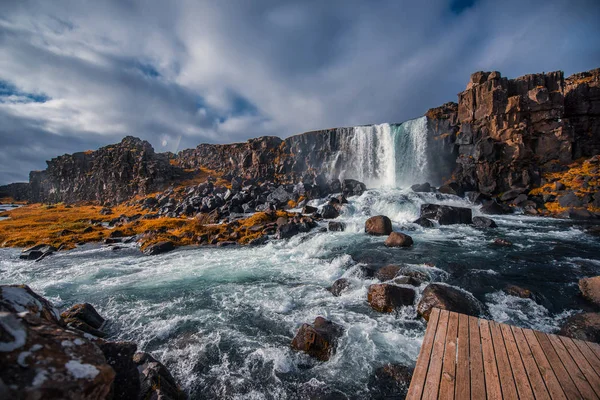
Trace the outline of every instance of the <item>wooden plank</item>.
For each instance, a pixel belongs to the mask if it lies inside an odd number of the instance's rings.
[[[441,310],[436,334],[434,340],[430,363],[422,398],[424,400],[433,399],[437,399],[439,391],[445,345],[445,340],[447,329],[449,316],[449,312],[445,310]]]
[[[413,399],[417,400],[421,398],[423,391],[429,365],[431,352],[433,347],[433,343],[436,332],[440,314],[439,309],[435,308],[431,311],[423,341],[412,378],[408,393],[406,399]]]
[[[578,339],[572,339],[577,346],[581,352],[585,357],[596,373],[598,375],[600,375],[600,361],[595,354],[585,342]]]
[[[444,399],[453,400],[454,398],[456,363],[457,340],[458,330],[458,314],[450,311],[449,316],[447,332],[445,340],[445,348],[439,395],[438,399]]]
[[[469,319],[467,315],[463,314],[459,314],[458,337],[458,343],[456,372],[455,395],[456,399],[470,399],[470,393],[469,352]]]
[[[569,353],[560,339],[557,335],[549,334],[546,335],[553,347],[579,391],[582,395],[583,399],[600,399],[598,397],[572,357]]]
[[[588,345],[597,356],[599,359],[600,357],[600,344],[591,342],[586,342]]]
[[[536,337],[542,350],[546,357],[567,398],[570,399],[581,399],[582,396],[564,366],[560,358],[554,349],[549,339],[546,334],[538,331],[533,331]]]
[[[502,394],[499,377],[491,334],[489,325],[489,321],[482,319],[480,321],[480,329],[483,357],[483,361],[485,377],[486,393],[488,399],[502,399]]]
[[[566,396],[538,341],[533,331],[529,329],[522,329],[524,335],[528,343],[548,390],[552,399],[566,400]]]
[[[532,353],[521,329],[511,325],[511,329],[520,354],[533,392],[536,399],[550,399],[550,395],[545,385]]]
[[[569,338],[562,336],[557,336],[560,340],[575,362],[587,380],[597,396],[600,396],[600,379],[591,366],[587,361],[583,354],[579,350],[576,344]]]
[[[524,399],[533,399],[535,398],[520,354],[510,326],[503,324],[499,324],[502,335],[504,340],[507,353],[513,374],[519,398]]]
[[[498,323],[491,320],[489,324],[491,332],[492,339],[501,386],[502,396],[503,399],[518,399],[516,387],[510,363],[508,359],[507,350]]]
[[[484,373],[482,347],[481,346],[481,339],[479,325],[479,319],[469,315],[469,334],[470,338],[469,340],[470,362],[471,390],[471,400],[477,400],[486,399],[485,377]]]

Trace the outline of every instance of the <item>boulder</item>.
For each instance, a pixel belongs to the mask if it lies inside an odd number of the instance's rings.
[[[494,220],[491,219],[486,217],[477,216],[472,218],[473,224],[475,227],[480,228],[495,228],[498,226],[497,225]]]
[[[528,289],[526,289],[516,285],[509,284],[504,288],[504,292],[508,294],[516,297],[533,299],[534,297],[532,292]]]
[[[597,306],[600,306],[600,276],[594,276],[596,277],[586,278],[580,279],[578,284],[580,290],[583,297]]]
[[[413,245],[412,237],[403,233],[397,232],[392,232],[384,242],[385,246],[390,247],[409,247]]]
[[[337,218],[339,215],[339,211],[334,206],[330,204],[327,204],[323,206],[321,210],[321,214],[322,218],[326,219],[330,219]]]
[[[345,179],[342,183],[342,194],[347,197],[352,196],[359,196],[363,194],[366,190],[365,184],[356,180],[350,179]]]
[[[411,186],[411,189],[415,192],[431,192],[431,187],[430,183],[426,182],[422,184],[415,184]]]
[[[344,332],[342,327],[324,318],[319,316],[314,321],[312,325],[304,323],[299,329],[296,335],[291,342],[291,346],[294,350],[303,351],[309,355],[322,361],[327,361],[335,352],[338,340]]]
[[[569,192],[563,195],[559,196],[558,197],[558,201],[560,206],[563,207],[581,207],[582,203],[578,196],[573,192]]]
[[[586,312],[574,315],[568,318],[561,328],[559,333],[560,335],[591,342],[600,343],[600,313]]]
[[[379,236],[388,235],[392,232],[392,225],[391,220],[386,216],[380,215],[378,216],[370,217],[365,223],[365,231],[367,234]]]
[[[110,398],[115,372],[106,362],[104,355],[96,345],[81,335],[31,313],[18,314],[1,311],[0,319],[0,382],[8,388],[9,394],[2,398],[11,399],[98,399]]]
[[[187,395],[179,386],[167,368],[161,363],[155,359],[150,354],[143,352],[139,352],[134,355],[133,360],[136,365],[139,372],[139,377],[140,391],[138,399],[182,400],[187,399]]]
[[[338,278],[332,285],[328,290],[335,296],[340,296],[341,293],[350,286],[350,282],[348,279],[344,278]]]
[[[319,210],[315,207],[307,205],[305,205],[302,210],[302,214],[313,214]]]
[[[458,224],[472,224],[472,212],[470,208],[457,207],[434,204],[423,204],[421,207],[421,213],[420,217],[435,220],[441,225]]]
[[[133,360],[135,354],[138,346],[132,342],[114,342],[105,341],[98,343],[98,345],[105,357],[108,364],[112,367],[115,372],[115,377],[113,387],[113,400],[119,400],[139,399],[140,390],[140,373],[137,365]]]
[[[512,246],[513,244],[512,242],[506,239],[502,238],[495,238],[493,242],[493,244],[497,246],[508,247]]]
[[[512,189],[505,192],[500,196],[500,200],[504,202],[510,201],[517,198],[517,197],[522,194],[527,190],[523,188],[514,188],[516,189]]]
[[[173,243],[169,241],[163,241],[150,245],[143,250],[144,254],[149,255],[156,255],[164,253],[169,252],[175,249],[175,247]]]
[[[0,285],[0,311],[15,313],[29,312],[30,314],[53,323],[62,324],[59,311],[47,300],[33,291],[26,285]]]
[[[95,329],[101,329],[101,328],[105,321],[105,319],[101,316],[99,314],[91,304],[87,303],[83,303],[81,304],[77,304],[62,313],[61,312],[61,316],[66,323],[68,323],[72,320],[76,319],[81,321],[85,323],[91,327]]]
[[[373,398],[390,399],[403,399],[407,394],[413,374],[413,369],[407,366],[398,364],[387,364],[387,365],[377,368],[369,380],[369,393]]]
[[[451,183],[449,184],[443,185],[438,188],[439,193],[454,195],[458,196],[462,196],[464,195],[464,191],[460,186],[455,183]]]
[[[571,208],[571,209],[565,211],[559,214],[558,217],[563,218],[579,220],[591,220],[599,218],[597,215],[585,209],[575,209]]]
[[[379,312],[388,313],[393,312],[396,308],[413,304],[415,297],[415,291],[409,288],[392,284],[382,283],[380,284],[374,284],[369,286],[368,295],[368,301],[373,309]]]
[[[493,200],[491,200],[484,203],[480,210],[482,213],[490,215],[497,215],[510,214],[513,210],[508,206],[502,205]]]
[[[426,218],[421,217],[412,222],[426,228],[432,228],[434,227],[434,223],[430,220]]]
[[[330,221],[328,225],[328,230],[330,231],[337,232],[341,232],[345,230],[346,226],[346,224],[342,222],[338,222]]]
[[[418,304],[416,312],[426,320],[428,320],[432,309],[436,308],[474,316],[479,316],[482,308],[478,300],[466,292],[452,286],[438,283],[431,283],[426,287]]]
[[[400,285],[409,285],[417,287],[421,285],[422,281],[414,277],[410,276],[400,276],[394,279],[393,278],[393,283]]]
[[[288,239],[300,233],[300,232],[298,224],[294,223],[289,223],[278,227],[276,233],[276,238],[279,239]]]
[[[40,244],[23,250],[19,257],[20,259],[31,260],[37,260],[47,256],[51,254],[57,250],[54,246],[45,244]]]
[[[379,269],[375,272],[373,276],[383,282],[388,281],[393,279],[397,276],[401,269],[401,267],[396,265],[388,265]]]

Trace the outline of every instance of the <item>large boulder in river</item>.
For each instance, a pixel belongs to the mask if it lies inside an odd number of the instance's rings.
[[[365,232],[371,235],[381,236],[385,235],[389,235],[392,231],[392,224],[390,219],[387,216],[380,215],[371,217],[365,222]]]
[[[413,245],[412,237],[403,233],[397,232],[392,232],[384,242],[385,246],[390,247],[409,247]]]
[[[19,257],[20,259],[31,260],[38,260],[43,258],[53,253],[57,250],[54,246],[46,244],[40,244],[23,250]]]
[[[423,204],[421,207],[421,212],[420,217],[438,221],[439,225],[460,224],[472,224],[472,212],[470,208],[457,207],[444,205],[432,204]]]
[[[107,399],[111,394],[115,372],[107,363],[102,351],[93,343],[78,333],[64,328],[32,313],[24,313],[18,314],[1,311],[0,316],[0,366],[0,388],[8,391],[3,398],[10,399]]]
[[[600,306],[600,275],[595,277],[580,279],[578,284],[581,292],[584,298],[593,303],[597,306]]]
[[[393,312],[396,308],[413,304],[415,297],[415,291],[410,288],[391,284],[383,283],[381,284],[374,284],[369,286],[368,295],[368,301],[373,309],[379,312],[388,313]]]
[[[457,288],[445,284],[437,283],[432,283],[427,286],[423,292],[421,299],[418,304],[416,312],[426,320],[428,320],[432,309],[436,308],[474,316],[479,316],[482,308],[479,302],[471,295]]]
[[[99,337],[103,337],[107,335],[104,332],[100,330],[105,321],[99,314],[91,304],[87,303],[77,304],[72,307],[61,314],[64,321],[68,326],[93,335]]]
[[[412,222],[414,223],[421,226],[421,227],[428,228],[432,228],[434,227],[434,223],[430,220],[426,218],[421,217]]]
[[[149,255],[156,255],[164,253],[171,251],[175,249],[175,247],[173,243],[169,241],[163,241],[150,245],[143,250],[144,254]]]
[[[0,311],[15,313],[29,312],[31,314],[53,323],[62,324],[59,312],[50,302],[30,289],[27,285],[0,285]]]
[[[498,226],[497,225],[494,220],[493,220],[489,218],[480,216],[477,216],[472,218],[472,222],[475,227],[480,228],[495,228]]]
[[[301,326],[291,343],[291,347],[296,350],[303,351],[313,357],[323,361],[327,361],[334,354],[339,337],[343,334],[343,328],[340,326],[322,317],[317,317],[312,325],[306,323]]]
[[[377,368],[369,380],[370,396],[380,399],[404,399],[407,393],[413,373],[413,369],[407,366],[398,364],[387,364],[387,365]]]
[[[333,219],[338,217],[339,215],[339,211],[331,204],[327,204],[323,206],[321,210],[321,214],[322,218],[327,219]]]
[[[600,343],[600,313],[593,313],[590,312],[586,313],[582,313],[574,315],[568,318],[564,325],[561,328],[559,334],[573,338],[591,342]]]
[[[422,184],[415,184],[411,186],[411,189],[415,192],[427,192],[425,193],[431,192],[431,186],[429,182],[426,182]]]
[[[513,210],[508,206],[499,204],[494,200],[490,200],[485,202],[483,206],[481,207],[480,211],[485,214],[491,215],[495,215],[510,214]]]

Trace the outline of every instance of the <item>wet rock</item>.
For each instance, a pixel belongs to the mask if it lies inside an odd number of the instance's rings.
[[[498,226],[497,225],[494,220],[491,219],[486,217],[477,216],[472,218],[473,224],[475,227],[480,228],[495,228]]]
[[[322,218],[327,219],[333,219],[338,217],[339,216],[339,212],[334,206],[330,204],[327,204],[321,208],[321,214]]]
[[[392,232],[384,242],[385,246],[390,247],[409,247],[413,245],[412,237],[403,233],[397,232]]]
[[[350,282],[348,279],[344,278],[338,278],[332,285],[328,290],[335,296],[340,296],[341,293],[350,286]]]
[[[426,218],[421,217],[412,222],[426,228],[432,228],[434,227],[434,223],[430,220]]]
[[[148,246],[143,252],[147,255],[156,255],[164,253],[169,252],[175,249],[175,247],[173,243],[169,241],[162,241],[155,244]]]
[[[392,232],[392,225],[391,220],[386,216],[380,215],[378,216],[370,217],[365,223],[365,231],[367,234],[379,236],[388,235]]]
[[[421,282],[427,282],[431,280],[431,278],[429,274],[414,267],[410,266],[401,267],[396,276],[401,276],[410,277],[415,279]]]
[[[112,209],[108,207],[105,207],[101,209],[99,213],[102,215],[109,215],[113,213]]]
[[[515,199],[526,191],[526,189],[522,188],[515,188],[517,189],[512,189],[505,192],[500,196],[500,200],[504,202],[506,202]]]
[[[290,223],[285,225],[277,227],[276,238],[279,239],[288,239],[300,233],[299,227],[298,224],[292,223]]]
[[[591,342],[600,343],[600,313],[587,312],[574,315],[568,318],[562,327],[559,333],[560,335]]]
[[[449,184],[443,185],[438,188],[439,193],[454,195],[459,196],[463,196],[464,192],[460,186],[455,183],[451,183]]]
[[[338,339],[343,333],[342,327],[322,317],[317,317],[312,325],[306,323],[301,326],[291,343],[291,347],[296,350],[303,351],[321,361],[327,361],[335,352]]]
[[[533,293],[528,289],[526,289],[516,285],[509,284],[504,288],[504,292],[508,294],[516,297],[533,299],[534,297]]]
[[[401,267],[396,265],[388,265],[379,269],[375,272],[373,276],[383,282],[388,281],[393,279],[397,276],[401,269]]]
[[[164,365],[147,353],[143,352],[139,352],[134,355],[133,360],[137,366],[139,373],[140,391],[138,399],[182,400],[187,399],[187,396],[179,386],[169,371]]]
[[[400,285],[409,285],[417,287],[421,285],[422,281],[414,277],[410,276],[400,276],[394,279],[393,278],[393,283]]]
[[[585,209],[570,209],[563,212],[558,215],[559,218],[563,218],[579,220],[591,220],[599,218],[597,215]]]
[[[431,283],[426,287],[418,304],[416,312],[426,320],[428,320],[432,309],[436,308],[479,317],[482,307],[479,302],[474,297],[459,289],[451,286],[438,283]]]
[[[513,210],[508,206],[502,205],[493,200],[491,200],[484,203],[480,210],[482,213],[490,215],[497,215],[510,214]]]
[[[113,400],[120,400],[138,399],[140,391],[140,375],[137,364],[132,360],[137,350],[137,345],[132,342],[111,342],[105,341],[98,344],[107,361],[116,373],[113,386]]]
[[[421,207],[421,212],[420,217],[438,221],[439,225],[460,224],[472,224],[472,212],[470,208],[465,208],[434,204],[423,204]]]
[[[61,316],[66,323],[69,323],[70,321],[75,319],[83,322],[95,329],[101,329],[102,325],[104,324],[105,320],[95,309],[91,304],[87,303],[83,303],[81,304],[77,304],[62,313],[61,312]]]
[[[374,284],[369,286],[368,295],[368,301],[373,309],[379,312],[388,313],[393,312],[396,308],[413,304],[415,297],[415,291],[412,289],[392,284],[382,283],[380,284]]]
[[[407,394],[413,374],[413,369],[404,365],[396,364],[387,364],[387,365],[377,368],[369,381],[370,394],[373,398],[390,399],[403,399]]]
[[[580,279],[578,283],[579,288],[583,297],[597,306],[600,306],[600,275],[595,277],[587,278]]]
[[[37,260],[47,256],[53,253],[57,250],[54,246],[45,244],[40,244],[23,250],[19,257],[20,259],[31,260]]]
[[[512,242],[506,239],[502,238],[496,238],[495,240],[494,238],[493,244],[497,246],[508,247],[512,246],[513,244]]]
[[[570,192],[564,195],[558,196],[558,201],[560,206],[563,207],[580,207],[582,206],[582,202],[574,192]]]
[[[347,197],[352,196],[359,196],[363,194],[366,190],[365,184],[356,180],[350,179],[345,179],[342,183],[342,191],[343,195]]]
[[[330,221],[328,225],[328,230],[331,231],[336,232],[340,232],[345,231],[346,225],[346,224],[342,222],[338,222]]]
[[[114,370],[107,364],[104,356],[97,346],[85,338],[54,323],[30,313],[26,314],[16,314],[8,312],[0,312],[0,366],[0,379],[10,390],[10,399],[100,399],[109,398],[115,374]]]
[[[302,214],[313,214],[319,210],[317,208],[312,206],[307,205],[305,206],[304,206],[302,210]]]
[[[431,187],[430,183],[426,182],[422,184],[415,184],[411,186],[411,189],[415,192],[431,192]]]
[[[33,291],[26,285],[0,285],[0,311],[15,313],[28,312],[35,316],[57,324],[62,324],[58,310],[47,300]]]
[[[233,241],[222,241],[217,243],[217,247],[224,247],[237,246],[238,244],[237,242]]]

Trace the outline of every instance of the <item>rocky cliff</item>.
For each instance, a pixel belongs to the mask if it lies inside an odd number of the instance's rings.
[[[47,162],[48,168],[43,171],[31,171],[30,176],[30,202],[71,202],[84,201],[121,202],[137,195],[145,195],[162,189],[184,174],[181,168],[171,165],[168,154],[157,154],[148,142],[128,136],[119,143],[101,148],[95,151],[80,152],[55,158]]]

